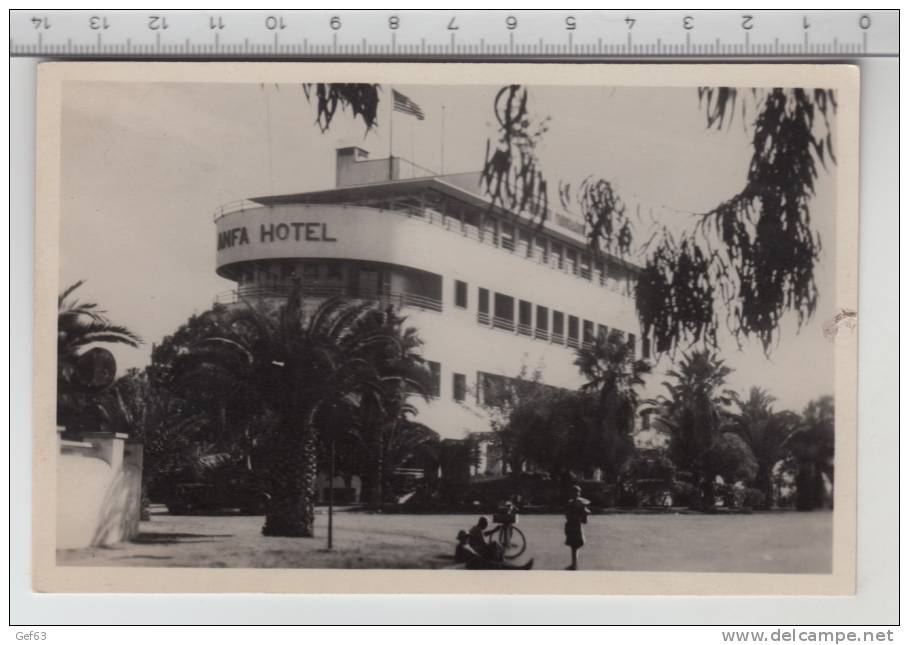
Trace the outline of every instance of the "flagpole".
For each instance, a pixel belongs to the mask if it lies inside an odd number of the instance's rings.
[[[446,105],[442,104],[441,109],[441,125],[440,148],[440,175],[444,175],[444,165],[445,143],[445,106]]]
[[[392,153],[393,149],[392,147],[393,135],[393,122],[395,109],[394,108],[394,92],[393,87],[390,86],[390,114],[389,137],[389,148],[388,175],[389,181],[393,180],[393,157]]]

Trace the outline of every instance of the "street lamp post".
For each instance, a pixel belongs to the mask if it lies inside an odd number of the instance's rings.
[[[335,467],[335,440],[333,435],[330,442],[330,458],[329,479],[328,502],[328,531],[327,546],[328,550],[332,550],[333,546],[333,513],[334,491]]]

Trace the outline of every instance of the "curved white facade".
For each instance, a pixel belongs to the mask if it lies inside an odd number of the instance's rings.
[[[505,219],[494,236],[460,218],[433,208],[392,208],[334,203],[305,203],[306,195],[297,202],[267,204],[268,197],[244,210],[224,214],[216,219],[218,246],[216,262],[219,274],[253,290],[268,283],[280,286],[289,269],[311,271],[315,294],[320,288],[367,299],[371,293],[397,300],[411,325],[417,327],[424,342],[423,358],[437,364],[438,394],[430,404],[419,403],[421,420],[445,438],[461,438],[468,433],[489,431],[488,420],[478,404],[478,374],[516,377],[523,365],[530,371],[540,368],[544,382],[555,387],[576,388],[583,382],[574,364],[575,348],[604,327],[625,331],[633,342],[641,339],[628,281],[609,278],[602,271],[563,262],[561,253],[582,253],[583,242],[559,241],[559,259],[534,253],[534,241],[521,244],[522,237],[513,228],[511,242],[504,237],[509,225]],[[338,201],[346,201],[350,194],[338,194]],[[557,334],[560,316],[562,333]]]

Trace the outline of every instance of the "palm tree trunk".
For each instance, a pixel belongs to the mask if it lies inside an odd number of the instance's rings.
[[[810,460],[804,460],[799,463],[796,479],[796,509],[802,511],[809,511],[816,509],[816,483],[815,466]]]
[[[381,507],[383,500],[384,459],[384,444],[381,430],[377,429],[377,437],[375,449],[375,461],[373,465],[372,482],[371,492],[369,500],[369,504],[372,508],[377,509]]]
[[[299,537],[313,537],[317,475],[317,456],[315,431],[308,423],[301,433],[297,427],[286,428],[277,442],[274,458],[272,462],[271,500],[262,533],[268,536]]]
[[[764,495],[764,500],[761,509],[764,510],[774,508],[773,489],[773,485],[771,467],[764,465],[760,465],[755,480],[755,488],[759,489]]]

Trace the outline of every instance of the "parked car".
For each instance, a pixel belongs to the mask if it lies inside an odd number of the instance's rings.
[[[232,478],[214,482],[193,482],[177,484],[173,489],[166,503],[169,513],[177,515],[210,512],[220,512],[237,511],[243,514],[258,515],[267,512],[270,496],[259,483],[251,478]]]

